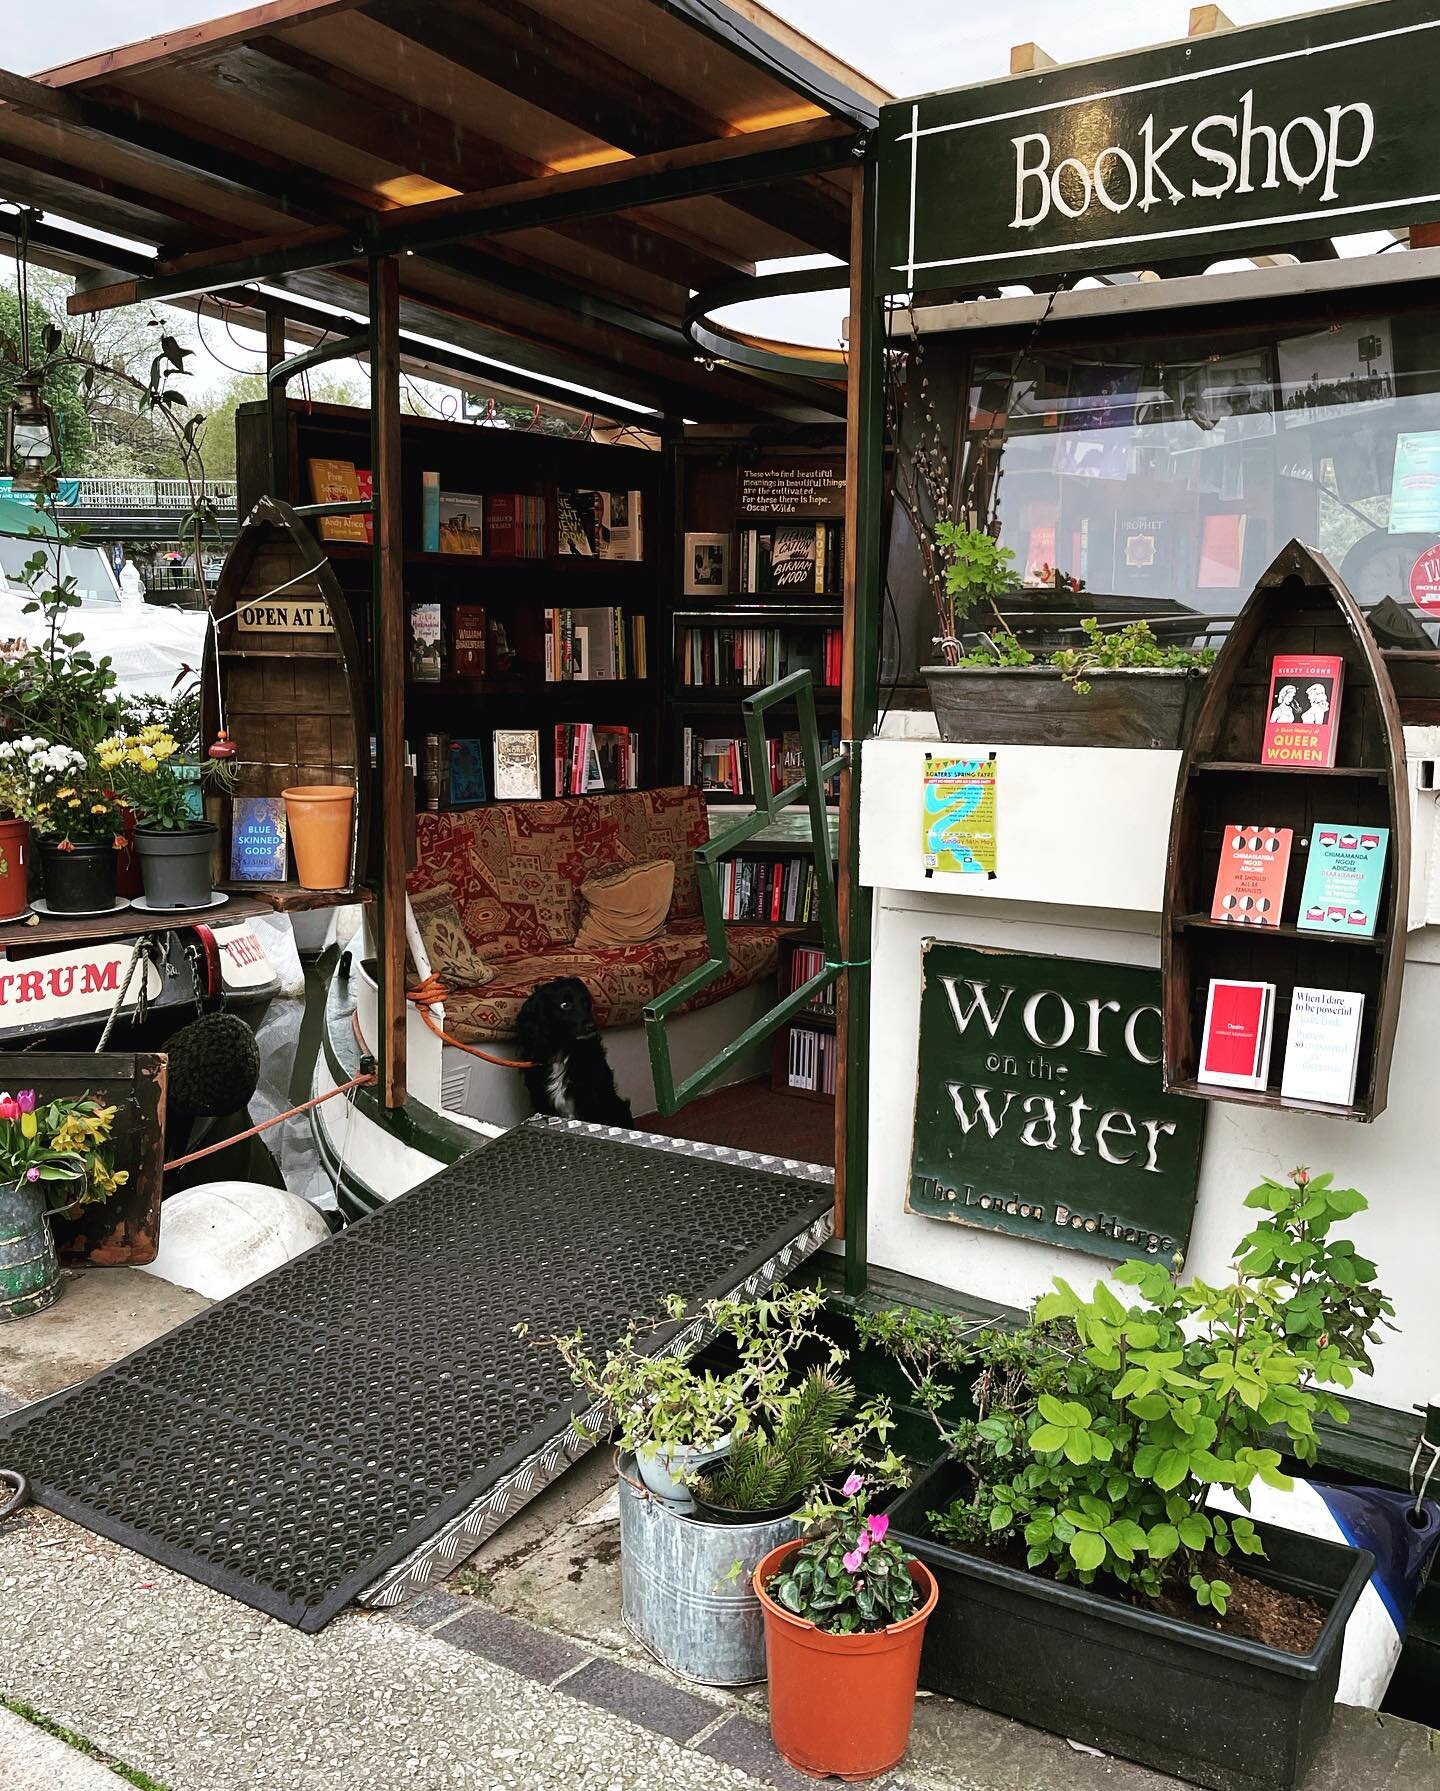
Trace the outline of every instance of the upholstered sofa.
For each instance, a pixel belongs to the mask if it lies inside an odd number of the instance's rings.
[[[467,987],[446,976],[446,1030],[467,1044],[511,1038],[520,1007],[536,985],[553,977],[576,976],[587,985],[602,1029],[639,1023],[644,1005],[707,959],[693,849],[710,837],[706,809],[698,788],[678,787],[540,802],[509,802],[460,811],[421,814],[417,819],[419,863],[406,882],[413,901],[449,889],[470,947],[490,978]],[[674,895],[661,935],[641,944],[580,950],[574,943],[584,908],[580,885],[597,875],[663,858],[675,864]],[[732,969],[699,995],[692,1007],[707,1006],[774,974],[781,927],[745,925],[728,928]]]

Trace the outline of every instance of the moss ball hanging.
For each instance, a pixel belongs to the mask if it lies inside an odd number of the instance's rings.
[[[169,1042],[168,1098],[171,1104],[196,1117],[217,1117],[246,1108],[258,1085],[261,1055],[253,1031],[237,1016],[222,1013],[203,1016],[178,1031]]]

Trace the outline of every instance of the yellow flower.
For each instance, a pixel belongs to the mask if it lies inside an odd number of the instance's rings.
[[[90,813],[93,815],[103,815],[108,812],[106,803],[96,803],[91,806]]]
[[[26,1139],[32,1139],[36,1137],[38,1128],[34,1111],[26,1113],[22,1113],[20,1119],[20,1126],[22,1134]]]
[[[74,796],[75,792],[72,787],[59,788],[56,793],[57,798],[64,799]]]
[[[72,797],[68,802],[67,807],[73,810],[78,809],[82,806],[81,799],[77,797]]]
[[[140,760],[140,768],[143,772],[148,774],[153,773],[158,769],[158,762],[156,758],[150,756],[146,756]]]

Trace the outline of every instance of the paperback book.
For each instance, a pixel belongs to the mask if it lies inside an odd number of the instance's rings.
[[[480,737],[451,738],[449,745],[448,784],[449,806],[455,810],[483,805],[488,799],[486,764],[486,742]]]
[[[438,538],[440,553],[478,556],[484,553],[484,510],[482,497],[478,494],[438,491]]]
[[[232,808],[230,876],[237,881],[282,882],[286,879],[287,815],[283,797],[235,796]]]
[[[358,501],[362,495],[355,465],[351,461],[325,458],[312,458],[307,462],[312,501],[316,503],[349,502]],[[320,538],[325,541],[365,543],[366,539],[365,519],[361,514],[319,518]]]
[[[1230,824],[1225,827],[1211,910],[1211,919],[1239,925],[1280,925],[1293,837],[1293,829],[1249,824]]]
[[[1197,1080],[1217,1085],[1262,1090],[1267,1086],[1273,1027],[1275,986],[1270,983],[1216,978],[1210,982],[1202,1036]]]
[[[1379,914],[1389,836],[1388,828],[1316,822],[1313,827],[1301,895],[1298,925],[1302,930],[1343,932],[1362,937],[1374,936]]]
[[[497,730],[493,733],[494,793],[496,800],[535,800],[542,797],[538,730]]]
[[[483,607],[469,604],[455,605],[451,613],[452,629],[452,671],[459,676],[479,678],[484,676],[486,667],[487,625],[486,612]]]
[[[1266,766],[1306,768],[1335,766],[1336,738],[1343,684],[1344,661],[1340,656],[1276,655],[1273,662],[1261,761]]]
[[[560,555],[636,561],[643,559],[643,497],[640,491],[603,491],[586,488],[563,489],[558,492],[558,550]]]
[[[443,631],[441,606],[439,602],[419,602],[410,605],[409,614],[410,636],[410,671],[414,682],[437,682],[441,679],[443,666]]]
[[[1358,992],[1296,985],[1292,992],[1281,1090],[1282,1098],[1315,1101],[1345,1106],[1353,1103],[1365,996]]]

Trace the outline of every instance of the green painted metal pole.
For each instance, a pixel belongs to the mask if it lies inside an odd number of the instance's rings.
[[[850,767],[842,782],[840,859],[844,955],[847,962],[844,1009],[842,1179],[846,1292],[863,1294],[868,1277],[868,1134],[871,979],[870,965],[872,897],[859,878],[859,824],[864,741],[877,725],[882,564],[881,518],[884,459],[884,322],[877,290],[875,162],[871,155],[857,173],[852,204],[852,221],[847,454],[847,521],[851,555],[842,731],[851,751]]]

